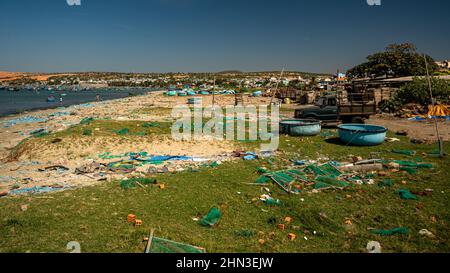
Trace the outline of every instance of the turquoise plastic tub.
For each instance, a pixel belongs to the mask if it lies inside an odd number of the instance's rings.
[[[321,122],[316,120],[307,120],[293,119],[291,120],[284,120],[280,122],[280,129],[282,134],[287,134],[291,136],[314,136],[320,134],[321,130]]]
[[[373,125],[355,124],[346,124],[338,126],[339,132],[339,136],[342,142],[347,145],[362,146],[374,146],[382,144],[385,140],[387,131],[387,128],[380,126]]]

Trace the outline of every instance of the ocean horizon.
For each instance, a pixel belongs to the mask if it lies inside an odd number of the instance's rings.
[[[131,95],[142,95],[151,92],[158,91],[155,89],[141,89],[127,89],[123,89],[105,89],[81,91],[54,91],[42,90],[38,92],[24,89],[17,91],[12,91],[0,90],[0,117],[18,114],[27,111],[58,108],[59,107],[67,107],[69,106],[97,101],[97,94],[99,94],[101,101],[111,100],[125,98]],[[47,102],[47,98],[53,95],[56,100],[53,102]],[[60,100],[61,94],[63,99],[61,104]]]

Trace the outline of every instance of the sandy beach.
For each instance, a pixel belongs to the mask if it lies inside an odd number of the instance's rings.
[[[239,148],[234,142],[218,141],[211,139],[205,139],[201,141],[175,141],[167,134],[158,134],[147,136],[136,135],[123,137],[109,132],[102,132],[103,128],[94,128],[92,136],[76,136],[69,133],[61,137],[58,133],[65,133],[71,126],[78,125],[84,118],[104,119],[121,124],[134,126],[144,122],[159,122],[166,123],[175,121],[171,116],[171,108],[177,105],[186,105],[187,97],[167,97],[160,91],[140,96],[88,104],[71,106],[64,109],[52,109],[29,112],[0,119],[0,156],[3,160],[0,169],[0,191],[16,188],[43,186],[70,187],[92,185],[104,180],[121,179],[125,177],[122,173],[108,173],[101,177],[95,177],[75,174],[74,170],[83,166],[95,164],[108,164],[115,159],[101,159],[98,155],[108,152],[114,155],[145,151],[154,155],[194,156],[209,161],[225,161],[231,159],[226,155]],[[234,95],[220,95],[215,97],[216,106],[234,105]],[[38,138],[28,141],[31,133],[38,130],[44,130],[52,133],[51,137],[43,139]],[[271,98],[257,98],[247,97],[247,103],[252,105],[269,104]],[[18,144],[27,139],[25,148],[20,148],[20,155],[11,158],[13,151]],[[12,123],[11,121],[25,119],[29,117],[45,120],[40,122]],[[170,170],[176,171],[182,164],[176,164],[171,162],[160,167],[166,167]],[[203,106],[212,105],[212,96],[203,96]],[[64,171],[58,169],[51,171],[42,171],[51,166],[63,166],[69,169]],[[143,174],[147,172],[148,166],[139,166],[135,172]],[[125,155],[122,159],[128,159]]]

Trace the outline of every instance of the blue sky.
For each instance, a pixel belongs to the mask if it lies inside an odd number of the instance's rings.
[[[0,0],[0,70],[37,72],[104,71],[142,72],[210,72],[234,69],[245,71],[279,70],[283,67],[292,70],[332,73],[338,69],[345,70],[363,61],[367,55],[382,50],[390,43],[412,42],[422,51],[437,59],[450,59],[450,15],[450,1],[381,0],[381,6],[369,6],[365,0],[299,0],[295,1],[233,0],[81,0],[81,6],[69,6],[65,0]]]

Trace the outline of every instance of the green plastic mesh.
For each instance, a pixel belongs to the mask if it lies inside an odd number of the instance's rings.
[[[153,237],[152,240],[150,249],[150,253],[205,253],[205,249],[197,247],[190,245],[177,242],[161,238],[155,237]]]
[[[332,187],[330,186],[337,187],[346,187],[350,185],[349,183],[344,181],[338,180],[335,178],[331,176],[318,176],[315,178],[316,186],[316,190],[319,186],[319,188],[324,188],[326,183],[327,187]]]
[[[218,223],[219,220],[221,219],[222,215],[219,209],[215,207],[213,207],[206,216],[205,216],[201,219],[200,224],[204,226],[213,226]]]
[[[400,196],[402,199],[409,200],[417,200],[418,198],[408,190],[406,189],[401,189],[397,191],[397,192]]]
[[[129,133],[129,129],[127,128],[123,128],[123,129],[116,131],[115,132],[119,135],[125,135]]]
[[[317,165],[310,165],[307,167],[305,169],[306,172],[313,173],[317,175],[323,175],[337,177],[342,173],[329,163],[324,164],[319,166]]]
[[[83,118],[80,122],[81,125],[87,125],[91,123],[93,120],[94,122],[94,118]]]
[[[371,233],[376,234],[383,236],[389,236],[398,234],[402,234],[404,235],[408,234],[409,230],[407,228],[403,227],[398,227],[400,228],[395,228],[390,230],[386,230],[382,229],[378,230],[376,229],[371,231]]]

